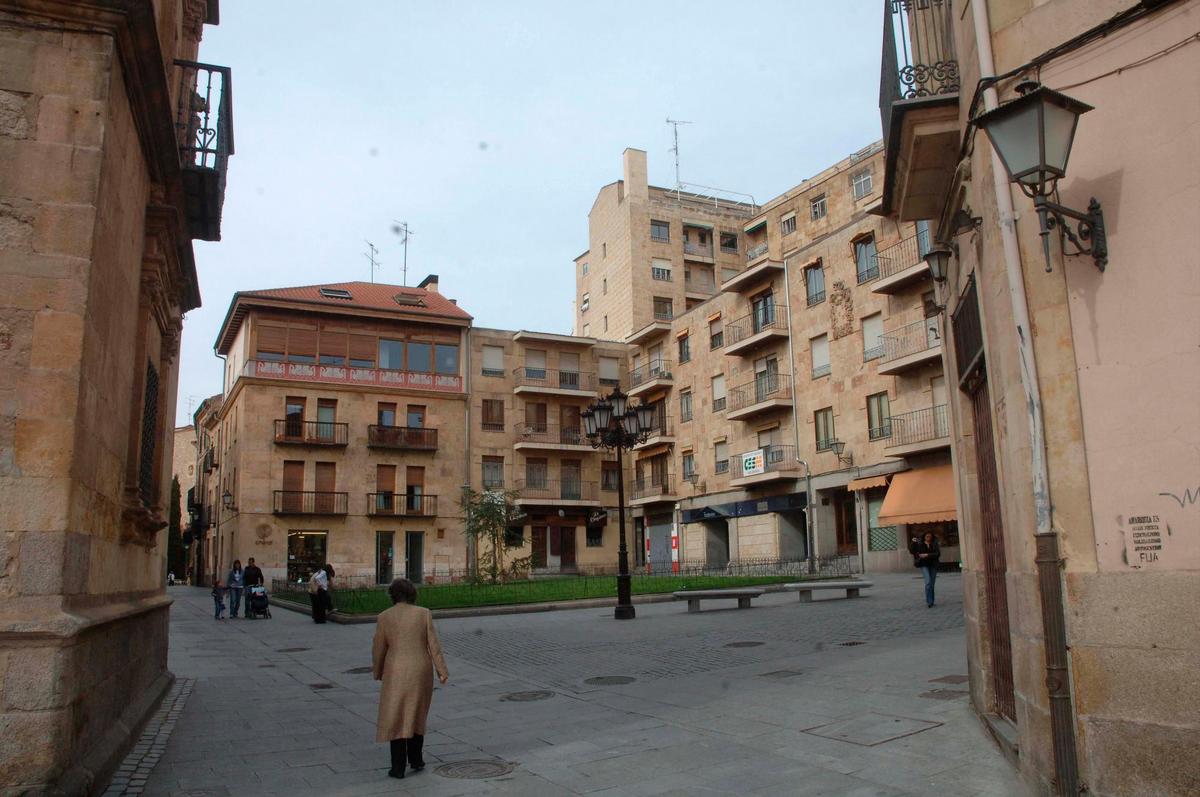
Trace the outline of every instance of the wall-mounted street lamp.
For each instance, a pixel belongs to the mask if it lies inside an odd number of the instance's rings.
[[[615,386],[611,393],[589,406],[581,415],[587,439],[593,448],[615,450],[617,458],[619,518],[619,552],[617,585],[618,601],[613,614],[616,619],[633,619],[636,613],[631,601],[631,579],[629,571],[626,537],[622,452],[646,441],[655,423],[655,409],[643,402],[637,408],[629,405],[627,396]]]
[[[924,257],[933,278],[936,282],[943,283],[947,280],[949,261],[954,251],[947,245],[938,243],[927,251]]]
[[[1000,158],[1011,181],[1033,200],[1039,221],[1047,272],[1051,271],[1049,232],[1056,227],[1075,248],[1069,255],[1090,254],[1099,270],[1104,272],[1107,262],[1107,248],[1101,204],[1093,196],[1086,212],[1077,211],[1051,201],[1048,197],[1054,192],[1057,180],[1065,175],[1079,116],[1094,108],[1033,81],[1026,81],[1016,86],[1020,96],[974,118],[971,123],[984,130]],[[1077,222],[1074,232],[1067,218]]]
[[[234,503],[234,497],[229,490],[225,490],[222,496],[222,503],[226,510],[233,511],[237,509]]]
[[[842,440],[833,439],[830,444],[831,448],[837,456],[840,463],[848,466],[853,464],[853,458],[852,454],[847,454],[843,456],[846,444]]]

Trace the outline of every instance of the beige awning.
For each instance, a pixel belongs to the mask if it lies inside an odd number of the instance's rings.
[[[888,483],[887,475],[880,476],[861,478],[853,480],[845,487],[849,491],[859,491],[877,487],[886,487]]]
[[[877,522],[881,525],[918,524],[957,520],[953,472],[952,465],[946,464],[899,473],[893,477],[879,514]]]

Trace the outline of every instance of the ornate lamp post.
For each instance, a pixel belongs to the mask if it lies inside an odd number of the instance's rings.
[[[631,601],[631,582],[626,541],[625,506],[623,483],[623,451],[646,441],[654,422],[654,409],[643,402],[637,407],[629,406],[628,397],[615,386],[611,393],[591,405],[581,414],[587,438],[593,448],[616,451],[618,470],[619,537],[619,555],[617,585],[618,601],[613,614],[616,619],[634,619],[635,611]]]

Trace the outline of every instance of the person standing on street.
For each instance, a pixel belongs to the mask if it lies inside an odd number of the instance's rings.
[[[448,673],[437,634],[429,610],[415,605],[417,589],[409,579],[399,578],[390,583],[389,593],[394,605],[378,616],[372,651],[373,678],[382,681],[377,724],[377,742],[389,742],[391,758],[390,777],[404,778],[406,762],[416,773],[424,768],[423,745],[428,713],[432,699],[434,671],[443,685],[448,682]]]
[[[221,581],[217,578],[214,582],[211,594],[214,600],[214,619],[217,620],[223,619],[225,608],[223,597],[224,591]]]
[[[253,586],[265,585],[263,573],[260,568],[256,565],[254,557],[250,557],[244,571],[244,584],[246,588]]]
[[[230,613],[231,619],[237,619],[244,586],[244,572],[239,559],[235,560],[227,578],[226,582],[230,600]]]
[[[309,581],[310,602],[312,609],[312,616],[314,623],[325,624],[327,612],[332,610],[331,587],[334,570],[331,565],[325,564],[314,572]]]
[[[940,559],[940,547],[937,539],[933,532],[925,532],[920,539],[914,538],[910,551],[914,559],[914,566],[922,570],[924,579],[925,595],[927,607],[932,608],[935,604],[935,588],[936,574]]]

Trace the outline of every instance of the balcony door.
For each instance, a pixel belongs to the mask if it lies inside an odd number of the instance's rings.
[[[419,584],[423,582],[424,574],[423,562],[424,548],[424,539],[425,535],[423,531],[406,531],[405,536],[405,576],[414,583]]]
[[[423,514],[425,468],[420,466],[407,466],[406,471],[406,510],[408,514]]]
[[[649,349],[648,356],[649,371],[646,377],[653,377],[661,375],[664,370],[663,345],[660,342]]]
[[[333,513],[336,508],[336,463],[330,462],[317,462],[316,466],[314,510],[319,513]]]
[[[299,512],[303,504],[303,496],[305,463],[301,461],[284,461],[282,508],[284,512]]]
[[[526,488],[534,490],[544,490],[547,488],[548,472],[548,461],[543,458],[531,458],[526,460],[525,468],[526,472]]]
[[[578,353],[572,352],[561,352],[559,356],[559,386],[568,389],[578,389],[580,385],[580,357]]]
[[[377,406],[377,424],[382,427],[393,427],[396,423],[396,415],[397,407],[395,403],[390,403],[380,402]]]
[[[525,355],[525,378],[532,380],[546,380],[546,352],[543,350],[526,350]]]
[[[756,297],[752,301],[753,332],[757,333],[773,325],[775,321],[775,302],[773,294],[769,292]]]
[[[395,492],[396,466],[380,464],[377,467],[377,478],[375,502],[375,513],[393,515],[395,511]]]
[[[290,439],[302,439],[304,435],[305,398],[301,397],[287,397],[285,401],[285,436]]]
[[[778,360],[774,357],[758,358],[754,363],[755,371],[755,398],[756,402],[765,400],[778,389]]]
[[[335,426],[337,401],[330,399],[318,399],[316,437],[322,441],[333,442],[335,434]]]
[[[530,403],[525,405],[525,411],[526,425],[529,429],[529,433],[545,433],[547,430],[547,403]]]
[[[582,464],[580,460],[567,460],[563,459],[560,466],[561,480],[561,492],[560,497],[564,500],[582,500]]]
[[[376,584],[390,584],[394,577],[394,531],[378,531],[376,535]]]
[[[576,445],[582,444],[580,408],[572,405],[565,405],[560,408],[561,424],[560,441],[565,444]]]
[[[937,437],[943,437],[948,435],[947,414],[947,396],[944,376],[938,376],[931,379],[932,408],[933,416],[933,428]]]

